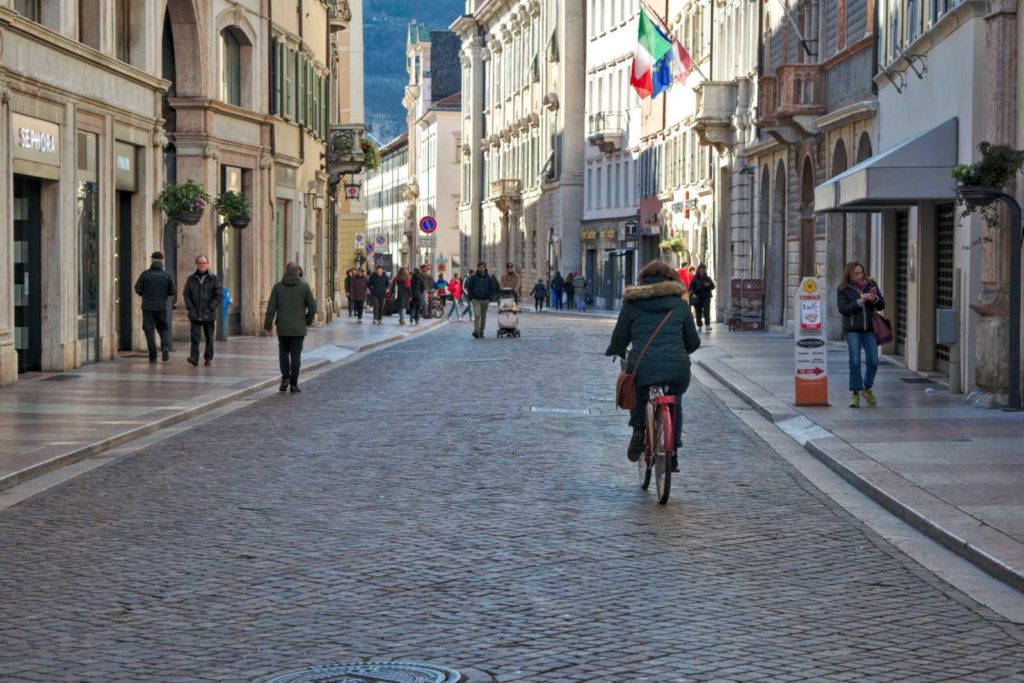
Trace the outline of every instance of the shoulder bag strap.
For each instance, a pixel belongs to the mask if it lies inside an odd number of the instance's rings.
[[[631,376],[635,376],[638,370],[639,365],[651,344],[658,335],[665,324],[674,312],[675,308],[671,308],[666,314],[658,325],[653,333],[641,351],[634,366]]]

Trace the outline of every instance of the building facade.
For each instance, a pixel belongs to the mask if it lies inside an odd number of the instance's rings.
[[[61,371],[141,347],[141,317],[132,285],[153,250],[164,251],[166,267],[181,286],[199,254],[222,260],[221,275],[230,291],[229,332],[257,333],[280,260],[297,258],[322,281],[325,273],[304,234],[324,219],[313,194],[323,196],[317,168],[326,137],[329,72],[326,54],[329,31],[343,24],[337,9],[347,3],[307,3],[308,19],[278,3],[271,17],[264,12],[264,3],[174,0],[159,2],[62,3],[46,0],[0,0],[0,119],[0,180],[6,200],[0,202],[0,225],[9,226],[0,245],[0,383],[11,383],[19,371]],[[171,221],[151,208],[162,187],[193,180],[214,196],[224,190],[242,191],[251,203],[251,222],[245,230],[223,229],[211,206],[194,227]],[[177,340],[188,337],[183,305],[173,310],[172,331]],[[289,203],[285,218],[278,222],[279,199]]]
[[[468,262],[486,261],[497,272],[508,261],[520,272],[524,287],[540,278],[548,279],[556,272],[581,271],[580,232],[583,214],[585,101],[586,83],[586,18],[578,2],[526,0],[467,0],[466,13],[451,25],[462,41],[462,163],[463,181],[458,217]]]
[[[641,112],[639,98],[630,84],[633,52],[636,44],[636,21],[639,14],[640,0],[614,0],[610,2],[590,0],[587,13],[586,80],[584,206],[580,237],[582,272],[589,284],[595,307],[614,308],[620,305],[623,288],[634,283],[640,267],[657,254],[656,248],[644,250],[640,229],[637,187],[638,156],[641,138]]]
[[[390,258],[392,275],[403,263],[402,248],[405,244],[405,236],[407,200],[406,193],[409,182],[409,165],[408,134],[404,133],[380,148],[380,162],[377,169],[367,172],[365,176],[365,203],[367,211],[367,241],[376,245],[378,236],[383,234],[384,246],[375,246],[375,257],[386,253]]]

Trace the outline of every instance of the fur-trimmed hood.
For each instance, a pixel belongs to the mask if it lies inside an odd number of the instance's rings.
[[[630,286],[626,287],[623,294],[624,301],[637,301],[667,296],[680,297],[686,293],[687,289],[680,281],[666,280],[653,284]]]

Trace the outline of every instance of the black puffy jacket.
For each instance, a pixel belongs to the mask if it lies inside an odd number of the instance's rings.
[[[220,278],[212,272],[201,273],[197,270],[188,277],[183,293],[188,316],[191,321],[212,322],[216,320],[222,303],[223,290]]]
[[[163,268],[159,263],[154,263],[150,268],[142,272],[135,285],[135,292],[142,297],[142,311],[166,311],[168,299],[177,295],[173,279]]]
[[[868,291],[873,287],[877,289],[878,299],[873,302],[866,302],[862,305],[860,299],[861,292],[851,285],[839,289],[837,293],[837,301],[839,313],[843,316],[843,332],[869,332],[873,331],[872,319],[875,312],[885,309],[885,301],[875,281],[868,281]]]
[[[672,382],[688,386],[690,379],[690,365],[689,354],[697,350],[701,342],[688,303],[681,298],[687,289],[681,282],[661,276],[644,277],[643,285],[626,287],[623,296],[624,302],[605,356],[625,355],[628,345],[633,344],[628,356],[627,371],[632,371],[640,352],[669,310],[673,311],[642,359],[636,375],[637,387]]]

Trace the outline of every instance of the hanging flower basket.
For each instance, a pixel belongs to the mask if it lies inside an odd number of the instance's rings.
[[[962,207],[961,217],[967,217],[980,209],[986,224],[991,228],[998,228],[1000,224],[999,208],[994,205],[996,194],[1003,191],[1024,167],[1024,151],[1015,149],[1006,145],[994,145],[988,142],[982,142],[979,146],[981,159],[971,164],[955,165],[950,174],[957,182],[957,198]]]
[[[242,217],[234,218],[228,221],[232,228],[239,229],[245,229],[250,223],[252,219],[248,216],[244,216]]]
[[[243,194],[230,191],[224,191],[218,195],[214,202],[214,206],[218,214],[233,228],[242,229],[248,226],[251,220],[251,208],[248,200]]]
[[[202,186],[201,186],[188,179],[185,183],[176,185],[169,185],[163,189],[154,202],[154,208],[166,214],[170,219],[175,220],[185,225],[195,225],[202,218],[206,205],[210,198]]]

